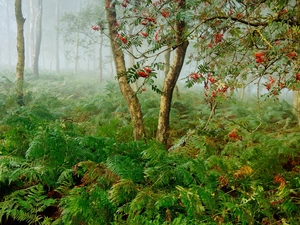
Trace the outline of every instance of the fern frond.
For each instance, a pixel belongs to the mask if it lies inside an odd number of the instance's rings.
[[[187,189],[180,186],[176,186],[176,188],[179,192],[179,196],[180,200],[185,207],[186,207],[186,211],[187,213],[189,218],[199,218],[201,214],[205,211],[205,209],[204,205],[203,205],[200,197],[197,192],[198,187],[195,186],[191,188]]]
[[[87,222],[89,225],[98,224],[109,224],[112,220],[115,209],[109,200],[106,192],[96,185],[93,185],[87,189],[84,187],[77,187],[71,190],[67,196],[61,199],[59,206],[62,207],[61,221],[65,224],[78,224]]]
[[[128,202],[134,198],[138,192],[138,188],[137,187],[132,180],[121,179],[118,183],[114,184],[109,191],[109,198],[111,202],[118,206],[119,205],[124,204],[127,202]]]
[[[107,160],[106,164],[111,171],[112,171],[124,179],[130,179],[134,181],[135,182],[139,182],[143,180],[143,167],[137,163],[136,163],[130,158],[126,156],[117,155],[112,157],[108,157]]]
[[[42,217],[38,214],[43,212],[46,208],[55,204],[56,204],[56,200],[47,198],[45,191],[42,185],[36,185],[25,189],[21,189],[13,192],[9,195],[5,196],[4,201],[0,203],[0,221],[2,221],[3,217],[9,218],[10,217],[17,221],[25,221],[29,224],[37,224],[35,223],[42,224]]]

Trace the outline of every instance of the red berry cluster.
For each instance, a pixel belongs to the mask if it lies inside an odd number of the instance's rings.
[[[266,89],[269,91],[271,88],[273,84],[274,82],[275,84],[275,81],[272,76],[269,76],[269,81],[267,85],[266,84]]]
[[[161,14],[164,18],[168,18],[170,16],[170,12],[163,8],[161,12]]]
[[[122,7],[126,8],[128,3],[129,3],[129,0],[124,0],[122,4]]]
[[[265,53],[263,52],[257,52],[259,53],[255,53],[256,62],[258,65],[259,67],[264,61],[265,63]]]
[[[148,33],[143,31],[139,33],[144,37],[147,37],[148,35]]]
[[[289,59],[293,59],[296,58],[297,54],[294,52],[291,51],[286,54],[286,55]]]
[[[215,44],[221,43],[223,40],[223,38],[224,34],[220,33],[216,33],[214,36],[214,40]]]
[[[235,140],[235,141],[239,139],[239,137],[236,132],[236,130],[232,130],[228,135],[229,138]]]
[[[119,34],[118,37],[122,42],[122,43],[126,45],[128,43],[127,39],[123,36]]]
[[[199,81],[197,80],[201,77],[203,77],[203,75],[199,73],[194,73],[196,72],[192,73],[188,76],[193,80],[195,81]]]
[[[139,70],[137,73],[139,76],[144,78],[149,77],[150,73],[152,72],[151,68],[147,67],[144,67],[143,70]]]

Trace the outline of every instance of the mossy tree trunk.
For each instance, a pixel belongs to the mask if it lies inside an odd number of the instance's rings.
[[[184,34],[186,26],[185,21],[176,21],[175,27],[175,32],[176,48],[174,53],[174,57],[171,64],[168,72],[165,77],[162,90],[163,93],[161,97],[158,124],[156,136],[157,141],[162,143],[166,146],[168,145],[169,131],[170,114],[171,108],[171,104],[174,90],[183,65],[188,45],[188,41],[184,38]],[[185,4],[185,1],[179,1],[179,7],[184,8]]]
[[[143,117],[139,100],[138,99],[130,85],[127,81],[126,72],[125,57],[120,44],[119,40],[116,40],[118,33],[116,25],[117,24],[115,4],[109,0],[105,0],[105,5],[111,7],[106,7],[106,14],[108,25],[110,41],[111,41],[111,47],[116,68],[117,76],[118,81],[121,92],[125,99],[130,113],[134,128],[134,139],[139,140],[143,138],[145,133],[144,132],[144,126],[142,117]]]
[[[24,73],[25,55],[24,34],[24,26],[25,20],[22,13],[22,0],[15,0],[15,14],[17,25],[17,52],[18,56],[16,68],[16,86],[17,98],[17,102],[20,106],[24,105],[23,94]]]

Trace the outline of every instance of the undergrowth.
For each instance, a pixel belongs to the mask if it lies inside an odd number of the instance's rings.
[[[91,81],[83,82],[78,78],[46,75],[26,83],[25,106],[20,107],[15,104],[12,79],[5,73],[0,80],[0,189],[0,224],[17,224],[17,220],[22,224],[92,224],[137,224],[174,224],[300,224],[300,157],[299,153],[300,143],[299,131],[295,117],[291,112],[291,106],[285,101],[270,99],[260,102],[260,111],[253,100],[238,101],[231,96],[218,106],[215,113],[211,111],[202,94],[191,92],[182,88],[179,97],[174,96],[171,118],[171,147],[168,151],[162,146],[154,141],[159,104],[159,96],[149,91],[139,94],[143,110],[147,139],[139,142],[132,141],[132,127],[126,106],[115,82],[111,82],[101,85]]]

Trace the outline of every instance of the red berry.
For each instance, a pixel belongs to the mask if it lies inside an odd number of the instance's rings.
[[[148,35],[148,33],[147,32],[143,32],[143,30],[140,34],[144,37],[147,37]]]
[[[92,29],[96,31],[99,31],[99,27],[97,26],[92,26]]]
[[[145,78],[149,76],[149,74],[144,71],[138,71],[137,73],[140,77],[144,77]]]
[[[144,67],[144,71],[149,74],[150,73],[153,71],[148,67]]]
[[[170,16],[170,12],[165,9],[162,9],[161,15],[165,18],[166,18]]]

